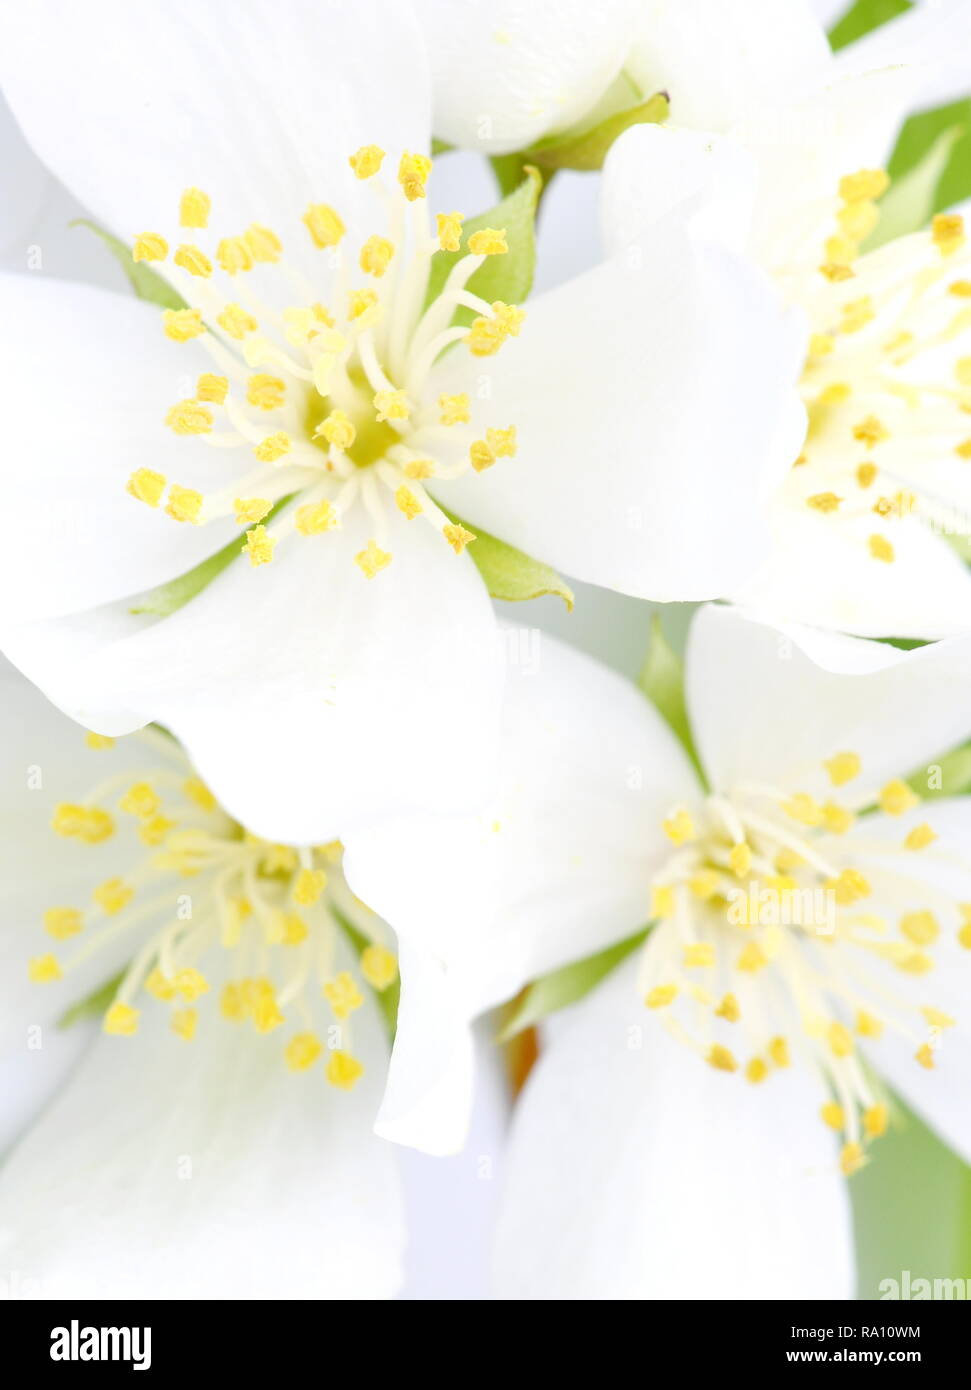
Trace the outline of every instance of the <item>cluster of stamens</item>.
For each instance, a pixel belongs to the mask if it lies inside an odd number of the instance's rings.
[[[350,1090],[364,1070],[351,1048],[351,1016],[365,1001],[365,994],[351,970],[338,968],[343,939],[359,949],[359,973],[369,989],[384,991],[397,979],[397,959],[383,942],[384,925],[350,893],[342,876],[340,843],[298,849],[252,836],[223,811],[168,737],[150,730],[141,733],[160,753],[160,764],[133,778],[130,771],[106,778],[83,802],[58,804],[51,824],[56,834],[94,848],[134,828],[139,843],[128,848],[128,872],[107,878],[94,889],[91,908],[58,905],[44,913],[44,931],[57,942],[71,942],[75,952],[64,962],[50,949],[29,960],[29,978],[38,984],[64,978],[125,937],[131,940],[131,957],[102,1021],[105,1033],[128,1037],[138,1032],[144,994],[169,1008],[173,1033],[191,1041],[201,1025],[199,1003],[212,992],[209,973],[221,977],[217,1012],[222,1019],[266,1034],[280,1031],[284,1061],[293,1071],[307,1070],[322,1058],[328,1083]],[[89,734],[89,747],[110,748],[112,740]]]
[[[959,943],[971,951],[971,903],[956,904],[931,890],[914,871],[912,856],[929,851],[937,837],[926,821],[912,826],[896,845],[866,836],[866,816],[876,808],[893,817],[913,811],[920,799],[907,783],[895,779],[881,789],[821,801],[806,792],[787,793],[762,785],[739,786],[730,796],[710,795],[695,813],[684,806],[673,808],[662,828],[676,849],[652,882],[651,918],[656,919],[642,953],[639,985],[648,1008],[658,1011],[669,1031],[719,1071],[742,1074],[755,1085],[792,1062],[794,1051],[820,1075],[831,1097],[822,1108],[822,1120],[845,1136],[841,1164],[848,1174],[864,1162],[864,1144],[886,1131],[889,1111],[858,1051],[858,1040],[876,1041],[884,1032],[907,1039],[920,1066],[930,1069],[944,1029],[955,1021],[930,1004],[918,1011],[888,988],[876,961],[909,975],[922,976],[933,969],[932,948],[942,935],[939,917],[960,913]],[[866,874],[850,860],[840,838],[849,835],[852,849],[891,866],[896,885],[929,906],[903,912],[896,923],[866,908],[874,889]],[[842,751],[824,764],[834,789],[854,782],[862,770],[858,754]],[[742,1065],[727,1043],[734,1031],[749,1055]]]
[[[382,180],[383,149],[365,145],[348,160],[357,179],[371,181],[388,218],[387,234],[370,234],[352,255],[344,245],[347,227],[336,209],[320,202],[306,209],[303,232],[323,255],[333,295],[328,305],[284,255],[283,243],[271,228],[256,223],[206,249],[198,243],[210,220],[211,198],[197,187],[182,193],[179,226],[197,239],[171,248],[165,236],[149,231],[134,238],[134,260],[163,263],[187,307],[163,310],[164,331],[172,340],[202,345],[215,367],[199,376],[194,396],[171,406],[165,421],[179,435],[195,437],[213,448],[250,450],[256,462],[217,492],[204,495],[146,467],[137,468],[126,484],[133,497],[178,521],[197,525],[232,515],[246,531],[244,552],[255,567],[269,563],[279,542],[292,535],[316,536],[337,530],[352,507],[362,504],[375,532],[354,559],[370,579],[389,565],[386,500],[410,521],[423,516],[459,555],[476,537],[433,502],[425,483],[485,470],[517,453],[516,427],[496,424],[479,437],[470,427],[470,396],[464,392],[436,395],[429,380],[442,353],[461,341],[475,358],[491,356],[520,331],[525,312],[500,300],[488,303],[470,290],[469,281],[487,258],[508,253],[505,229],[484,227],[466,234],[461,213],[438,214],[433,236],[424,197],[432,160],[407,152],[401,156],[395,190]],[[250,284],[269,266],[298,300],[280,312],[268,306]],[[426,304],[433,257],[456,255],[439,296]],[[442,463],[435,455],[443,441],[464,451],[460,462]]]

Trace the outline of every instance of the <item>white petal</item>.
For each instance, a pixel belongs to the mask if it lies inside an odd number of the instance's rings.
[[[840,52],[836,60],[837,69],[857,72],[900,63],[914,66],[919,76],[916,98],[921,106],[936,106],[966,98],[971,84],[965,58],[971,38],[971,14],[963,0],[932,0],[932,3],[920,3],[875,29]]]
[[[694,242],[679,209],[650,229],[626,252],[532,303],[520,335],[489,362],[490,399],[473,406],[473,422],[481,428],[499,419],[518,426],[519,451],[516,459],[438,487],[447,504],[517,547],[578,578],[642,597],[683,600],[717,595],[757,568],[766,539],[762,510],[772,447],[790,409],[800,335],[782,314],[768,281],[717,245]],[[441,391],[467,384],[468,366],[455,353],[438,370]]]
[[[684,0],[649,0],[639,6],[639,21],[627,69],[645,91],[667,90],[671,100],[671,119],[676,125],[720,131],[762,107],[789,101],[825,74],[832,59],[825,35],[804,0]]]
[[[630,37],[634,7],[630,0],[601,0],[595,7],[578,0],[533,0],[526,6],[515,0],[417,0],[415,7],[427,39],[432,70],[434,133],[451,143],[492,153],[524,149],[549,132],[565,130],[594,108],[623,65]]]
[[[270,0],[254,0],[243,9],[227,0],[215,0],[203,7],[181,0],[141,15],[121,0],[101,0],[96,23],[67,0],[44,0],[7,36],[0,75],[12,106],[36,152],[103,222],[124,238],[145,230],[174,231],[178,198],[185,187],[197,184],[213,196],[213,227],[219,237],[240,233],[253,221],[272,225],[286,243],[288,255],[310,268],[319,260],[299,219],[309,202],[323,199],[340,208],[346,223],[364,206],[361,189],[346,161],[362,143],[425,150],[429,131],[429,86],[423,45],[410,9],[387,0],[365,0],[349,8],[338,0],[298,0],[282,8]]]
[[[91,725],[91,713],[137,725],[156,719],[179,736],[196,768],[228,810],[256,833],[291,843],[325,842],[359,821],[420,806],[441,809],[477,804],[491,769],[501,680],[491,607],[482,581],[469,556],[456,557],[442,537],[421,521],[389,514],[390,566],[369,581],[353,561],[370,536],[368,518],[356,508],[342,531],[313,537],[293,535],[283,540],[271,565],[253,568],[241,557],[186,607],[138,632],[61,656],[65,624],[32,633],[29,647],[7,646],[14,660],[74,717]],[[72,624],[84,634],[87,617]]]
[[[971,573],[947,540],[915,517],[896,518],[889,527],[867,517],[840,520],[776,500],[772,506],[773,551],[757,574],[729,595],[736,601],[771,620],[786,620],[868,636],[935,638],[968,631],[971,600]],[[889,562],[873,558],[868,541],[877,532],[892,543],[895,558]]]
[[[194,1043],[184,1044],[169,1031],[164,1010],[144,1011],[142,1030],[135,1038],[101,1037],[64,1092],[12,1154],[0,1180],[0,1239],[5,1267],[23,1270],[41,1281],[44,1298],[315,1298],[368,1299],[391,1297],[399,1285],[403,1235],[399,1193],[392,1149],[369,1133],[384,1071],[385,1046],[376,1017],[355,1016],[355,1048],[367,1072],[351,1094],[328,1087],[320,1069],[292,1074],[283,1064],[281,1043],[207,1016]]]
[[[573,1011],[530,1077],[514,1119],[497,1241],[496,1278],[499,1297],[537,1299],[850,1299],[853,1283],[850,1216],[832,1139],[819,1122],[817,1085],[798,1069],[775,1074],[761,1087],[714,1070],[666,1034],[656,1016],[646,1015],[636,996],[633,967],[620,969]]]
[[[15,251],[20,266],[24,265],[24,249],[22,240],[34,223],[51,191],[53,180],[30,149],[15,122],[6,100],[0,92],[0,165],[3,169],[6,195],[0,208],[0,251],[4,256]]]
[[[231,523],[200,527],[178,523],[127,495],[125,482],[136,467],[147,467],[184,485],[204,489],[225,483],[226,461],[221,452],[174,435],[164,424],[166,409],[178,399],[183,378],[191,380],[210,363],[192,344],[175,344],[163,335],[159,311],[136,300],[96,289],[32,276],[0,275],[0,304],[8,328],[0,341],[0,368],[10,404],[4,420],[3,487],[9,518],[0,558],[1,612],[5,624],[74,612],[150,588],[183,573],[225,543],[233,529]]]
[[[831,637],[826,645],[830,652],[844,649],[843,672],[823,669],[810,659],[792,636],[727,608],[707,607],[697,615],[689,639],[687,661],[687,697],[696,743],[712,784],[726,791],[742,782],[762,782],[790,791],[824,792],[830,784],[821,763],[842,750],[860,754],[863,771],[852,792],[876,791],[888,778],[905,774],[971,735],[971,709],[967,696],[971,667],[971,638],[954,638],[909,652],[886,648],[895,654],[889,665],[883,649],[875,653],[880,667],[851,672],[856,653],[866,663],[871,647],[860,639]]]

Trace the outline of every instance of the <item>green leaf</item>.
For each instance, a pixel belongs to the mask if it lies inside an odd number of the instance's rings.
[[[390,1041],[394,1042],[400,996],[400,978],[396,978],[385,990],[379,991],[368,985],[370,991],[382,1014]],[[370,939],[362,932],[342,913],[331,902],[328,908],[360,957],[368,946],[372,944]]]
[[[179,309],[187,307],[186,302],[168,282],[144,262],[135,262],[130,248],[123,242],[90,220],[78,218],[69,225],[86,227],[102,240],[120,264],[138,297],[164,308]]]
[[[685,749],[703,780],[703,770],[693,741],[684,693],[684,663],[670,645],[664,633],[660,614],[653,614],[651,620],[650,644],[638,681],[640,686]]]
[[[233,537],[226,545],[185,573],[133,600],[129,612],[136,615],[146,614],[158,617],[167,617],[182,607],[218,577],[241,553],[240,537]],[[264,519],[264,524],[278,514],[295,495],[290,494],[278,501]]]
[[[512,1016],[505,1024],[497,1040],[503,1044],[525,1029],[534,1025],[551,1014],[583,998],[643,942],[649,929],[649,925],[623,941],[580,961],[569,964],[538,979],[527,988]]]
[[[491,597],[512,602],[525,601],[551,594],[562,599],[571,612],[574,605],[574,594],[564,580],[550,567],[450,512],[439,501],[438,504],[452,522],[462,525],[475,534],[475,539],[467,546],[467,552],[478,568]]]
[[[954,126],[940,134],[920,161],[909,172],[893,183],[880,202],[880,222],[862,249],[867,253],[898,237],[926,228],[938,206],[937,195],[938,187],[957,144],[965,132],[963,126]]]
[[[467,289],[490,303],[497,300],[517,305],[526,299],[532,286],[535,267],[535,217],[542,179],[537,169],[527,167],[525,178],[516,189],[491,210],[467,221],[463,227],[462,243],[458,252],[437,251],[432,258],[425,304],[426,308],[438,297],[452,268],[466,252],[468,237],[476,231],[489,227],[506,230],[509,250],[506,254],[489,256],[468,281]],[[474,311],[459,306],[451,322],[460,325],[470,323],[476,316]]]
[[[912,789],[924,799],[963,794],[971,790],[971,742],[936,758],[910,776],[907,780]]]
[[[857,0],[830,31],[829,36],[831,46],[834,52],[846,46],[889,20],[898,16],[911,8],[910,0]]]
[[[56,1025],[58,1029],[66,1029],[83,1020],[102,1017],[112,1002],[127,972],[127,965],[115,975],[93,990],[81,1000],[68,1008],[58,1019]]]
[[[937,183],[931,213],[951,207],[971,196],[971,99],[965,99],[915,115],[904,124],[888,166],[888,171],[893,181],[900,181],[921,162],[942,135],[960,126],[963,132],[953,145],[946,166]]]
[[[526,152],[525,159],[545,170],[567,169],[586,172],[601,170],[606,156],[614,142],[627,130],[636,125],[648,123],[657,124],[667,120],[671,103],[666,93],[659,92],[637,105],[615,113],[583,132],[552,136],[536,144]]]

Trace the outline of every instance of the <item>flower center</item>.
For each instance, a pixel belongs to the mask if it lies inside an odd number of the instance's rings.
[[[920,800],[905,782],[894,780],[882,788],[822,801],[805,792],[788,793],[763,785],[738,786],[728,795],[710,795],[698,809],[675,808],[662,825],[675,850],[652,882],[651,916],[658,920],[643,949],[639,985],[648,1008],[658,1011],[669,1031],[721,1072],[739,1071],[733,1035],[751,1055],[742,1069],[749,1083],[765,1082],[774,1068],[789,1067],[793,1050],[820,1075],[832,1098],[821,1108],[823,1121],[844,1133],[843,1168],[851,1173],[864,1161],[864,1142],[885,1132],[888,1109],[858,1051],[858,1042],[894,1033],[908,1040],[921,1067],[932,1068],[940,1034],[955,1021],[931,1005],[919,1008],[894,992],[892,970],[919,977],[933,969],[932,948],[940,936],[939,914],[961,910],[960,943],[971,950],[971,903],[957,904],[935,893],[913,873],[913,855],[928,850],[937,837],[927,823],[915,824],[896,845],[867,834],[867,814],[878,807],[892,817],[912,811]],[[854,782],[862,770],[858,755],[841,751],[824,764],[834,789]],[[865,905],[874,893],[887,903],[891,893],[908,905],[895,926]],[[913,897],[930,905],[913,910]]]
[[[72,956],[63,962],[49,950],[30,959],[29,977],[40,984],[67,976],[123,937],[131,941],[131,962],[115,982],[103,1021],[105,1032],[128,1037],[137,1032],[146,995],[170,1009],[172,1031],[186,1041],[219,1019],[285,1037],[282,1054],[291,1070],[308,1070],[326,1053],[325,1076],[332,1085],[350,1090],[364,1070],[351,1047],[351,1016],[366,1000],[354,973],[338,966],[346,942],[357,952],[360,975],[374,991],[385,991],[397,980],[396,958],[384,943],[385,926],[351,894],[342,876],[340,844],[295,848],[250,835],[221,808],[169,738],[150,729],[135,737],[148,739],[160,762],[143,774],[120,773],[101,782],[82,803],[58,804],[51,826],[58,835],[95,848],[126,838],[123,872],[104,879],[93,891],[93,907],[55,906],[44,913],[44,930],[58,942],[80,938]],[[210,1020],[199,1016],[207,996],[216,996],[210,976],[222,981]],[[89,747],[110,749],[113,740],[89,734]]]
[[[380,173],[385,151],[366,145],[349,158],[357,179],[371,183],[376,215],[385,225],[349,251],[346,225],[336,208],[319,202],[306,209],[303,232],[322,254],[325,296],[285,259],[283,243],[272,229],[256,224],[205,249],[198,234],[208,228],[211,199],[200,189],[185,190],[178,222],[198,238],[176,246],[168,272],[186,306],[162,311],[165,333],[177,342],[196,342],[208,351],[215,370],[199,375],[194,395],[171,407],[166,422],[178,435],[194,436],[214,448],[252,451],[257,465],[241,469],[225,489],[206,495],[139,467],[127,481],[131,496],[181,522],[198,525],[230,515],[247,530],[244,550],[255,567],[271,562],[277,544],[293,535],[317,536],[339,529],[353,506],[364,508],[374,532],[355,560],[369,579],[391,564],[386,506],[433,525],[458,555],[476,537],[437,507],[424,484],[484,470],[516,453],[516,427],[498,423],[478,438],[470,426],[470,394],[434,390],[435,367],[443,351],[462,341],[474,359],[492,355],[521,329],[525,311],[501,301],[485,302],[468,284],[487,258],[509,253],[504,228],[480,228],[466,235],[459,213],[438,214],[433,236],[424,198],[432,160],[406,151],[400,158],[396,188],[388,188]],[[150,231],[135,238],[134,260],[159,263],[170,258],[169,238]],[[429,297],[434,257],[455,255],[438,296]],[[248,281],[262,281],[263,294]]]
[[[849,527],[874,562],[889,564],[896,558],[894,527],[913,516],[944,533],[967,533],[967,515],[951,501],[967,484],[954,481],[953,466],[971,463],[971,356],[965,356],[971,320],[971,253],[960,216],[938,215],[929,231],[899,238],[861,257],[858,248],[875,228],[879,216],[875,200],[888,186],[882,171],[861,171],[840,181],[839,231],[828,240],[820,271],[824,278],[808,306],[813,328],[801,388],[810,418],[805,445],[782,491],[783,501]]]

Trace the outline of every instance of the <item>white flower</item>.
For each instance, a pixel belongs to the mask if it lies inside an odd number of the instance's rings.
[[[476,824],[409,822],[359,838],[348,865],[358,889],[410,932],[420,923],[449,990],[450,1012],[439,1011],[442,1057],[455,1048],[463,1018],[513,995],[525,981],[653,927],[628,961],[570,1013],[553,1017],[544,1053],[520,1101],[511,1147],[499,1256],[500,1293],[528,1297],[850,1297],[850,1235],[843,1176],[861,1165],[888,1120],[885,1078],[962,1153],[971,1153],[971,1109],[963,1098],[969,1059],[961,1028],[971,963],[971,802],[945,797],[923,805],[902,779],[918,771],[934,786],[933,756],[971,733],[967,696],[971,643],[958,637],[909,654],[844,636],[824,639],[843,675],[822,669],[787,637],[728,608],[706,608],[694,621],[687,656],[686,702],[705,782],[654,708],[619,676],[545,639],[537,672],[522,673],[509,689],[501,794]],[[439,1133],[448,1125],[455,1093],[430,1097]]]
[[[303,853],[248,836],[221,809],[170,738],[150,730],[110,748],[57,715],[29,687],[5,679],[4,705],[22,732],[4,760],[3,866],[8,918],[1,940],[4,988],[1,1062],[26,1058],[39,1112],[47,1084],[52,1096],[0,1169],[0,1265],[49,1297],[383,1298],[394,1294],[402,1278],[403,1220],[394,1153],[371,1130],[387,1067],[388,1044],[377,997],[395,985],[396,965],[386,929],[345,887],[336,846]],[[56,1051],[58,1017],[107,982],[101,1035],[67,1076],[45,1077],[44,1057]]]
[[[433,224],[426,210],[429,87],[423,46],[407,6],[373,3],[167,5],[147,18],[112,0],[97,5],[98,20],[52,0],[34,9],[4,47],[4,84],[33,147],[109,229],[136,241],[142,265],[168,276],[193,308],[168,314],[133,300],[21,276],[5,280],[2,372],[13,408],[6,417],[4,493],[9,517],[2,556],[4,649],[59,704],[89,727],[121,734],[154,718],[174,730],[232,813],[255,830],[299,843],[327,838],[390,808],[468,806],[491,766],[498,697],[492,607],[466,546],[478,526],[581,579],[655,598],[703,598],[743,582],[761,556],[757,500],[794,361],[789,325],[778,324],[768,287],[712,238],[691,235],[677,206],[617,255],[529,306],[479,302],[462,283],[504,239],[484,233],[455,267],[446,293],[421,315],[431,256],[458,236],[450,207]],[[145,591],[174,579],[237,537],[247,527],[246,552],[170,617],[140,611]],[[448,327],[456,304],[479,316],[469,330]],[[259,520],[263,508],[296,491],[287,509]],[[462,528],[440,513],[439,502],[469,522]]]

